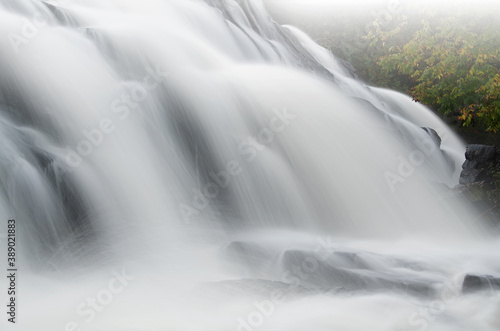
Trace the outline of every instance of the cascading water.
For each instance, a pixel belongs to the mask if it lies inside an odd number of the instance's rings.
[[[395,92],[367,87],[330,54],[293,27],[280,27],[272,22],[259,1],[201,0],[94,1],[90,0],[41,1],[36,0],[0,1],[0,111],[0,218],[17,220],[19,272],[16,325],[9,322],[4,312],[0,325],[15,330],[341,330],[499,330],[500,297],[490,293],[462,295],[460,285],[466,273],[499,275],[498,239],[492,238],[471,217],[464,203],[446,193],[446,188],[457,184],[465,146],[432,112]],[[5,277],[0,284],[3,298],[8,287]]]

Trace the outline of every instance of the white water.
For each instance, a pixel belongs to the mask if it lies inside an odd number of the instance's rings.
[[[1,219],[17,219],[20,268],[17,325],[7,324],[4,312],[0,325],[15,330],[325,330],[499,330],[500,298],[491,293],[463,296],[459,288],[466,272],[499,275],[498,242],[473,220],[463,202],[447,196],[445,187],[457,184],[465,146],[431,111],[394,92],[371,88],[352,78],[349,71],[295,28],[274,26],[258,1],[194,1],[185,0],[109,1],[54,1],[55,8],[38,1],[1,1],[0,6],[0,58],[0,145]],[[125,270],[133,279],[110,297],[106,296],[113,272]],[[324,265],[351,271],[369,282],[354,285]],[[439,149],[421,127],[433,127],[444,141]],[[200,199],[198,191],[209,187],[213,197]],[[269,305],[277,291],[284,297]],[[87,299],[99,296],[95,309]],[[262,313],[254,302],[267,306]],[[3,297],[7,282],[0,282]]]

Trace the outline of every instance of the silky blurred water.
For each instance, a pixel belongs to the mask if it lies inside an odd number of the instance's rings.
[[[88,1],[4,1],[0,1],[0,71],[0,218],[17,220],[20,269],[18,324],[1,323],[14,330],[340,330],[498,330],[500,301],[493,292],[462,296],[461,283],[466,272],[499,275],[498,242],[485,227],[474,220],[466,204],[447,192],[457,184],[465,148],[456,135],[428,109],[395,92],[366,86],[345,67],[296,28],[275,25],[259,1],[206,0]],[[437,131],[440,143],[428,128]]]

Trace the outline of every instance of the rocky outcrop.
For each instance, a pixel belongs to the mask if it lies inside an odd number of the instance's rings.
[[[471,205],[476,213],[475,220],[487,225],[491,225],[500,230],[500,210],[499,206],[500,196],[500,190],[498,186],[500,170],[500,149],[494,146],[480,145],[475,144],[467,146],[465,155],[466,160],[462,166],[462,171],[460,177],[460,185],[453,190],[454,194],[463,197],[465,201]]]
[[[492,183],[495,179],[494,174],[500,170],[500,149],[493,146],[481,145],[477,145],[468,145],[465,154],[466,160],[462,167],[463,169],[460,178],[460,184],[464,185],[468,185],[476,183]]]

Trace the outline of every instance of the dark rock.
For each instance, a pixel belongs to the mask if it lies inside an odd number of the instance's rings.
[[[471,160],[479,162],[490,162],[495,160],[496,155],[497,151],[496,147],[492,146],[482,145],[468,145],[466,149],[466,151],[465,155],[467,160]]]
[[[462,166],[462,171],[460,175],[460,185],[453,190],[457,195],[463,197],[465,202],[470,204],[473,210],[477,212],[475,219],[477,221],[481,220],[482,224],[496,228],[500,231],[499,195],[498,184],[499,178],[497,177],[500,172],[500,149],[494,146],[480,145],[468,145],[465,154],[466,160]]]
[[[465,276],[463,283],[462,290],[463,294],[470,293],[480,291],[487,291],[500,290],[500,279],[489,275],[475,275],[469,274]]]
[[[500,150],[494,146],[480,145],[468,145],[465,154],[466,160],[462,167],[463,169],[460,176],[460,184],[464,185],[468,185],[481,182],[490,183],[495,180],[494,175],[496,170],[500,169]]]
[[[428,127],[422,127],[422,129],[426,132],[436,145],[438,147],[440,147],[442,142],[442,140],[438,133],[433,129]]]

